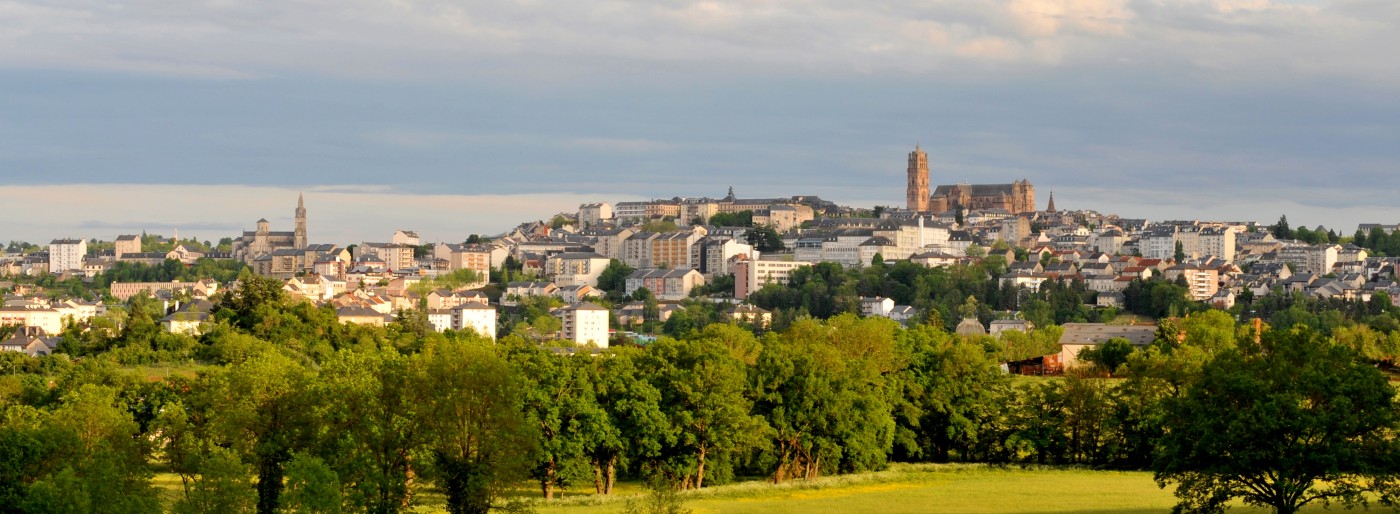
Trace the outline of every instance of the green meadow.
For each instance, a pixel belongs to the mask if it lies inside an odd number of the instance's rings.
[[[685,506],[695,514],[790,514],[1007,513],[1048,514],[1167,513],[1176,502],[1171,490],[1157,487],[1149,472],[1104,471],[1076,468],[969,465],[896,464],[886,471],[773,484],[759,479],[680,494]],[[534,506],[540,514],[598,514],[622,512],[628,499],[644,493],[639,483],[620,483],[616,494],[609,497],[593,494],[591,484],[565,490],[561,496],[550,502],[537,501]],[[440,495],[425,491],[418,493],[414,513],[443,513]],[[1229,513],[1265,513],[1271,510],[1236,505]],[[538,496],[538,492],[524,483],[513,493],[520,497]],[[1341,512],[1340,505],[1329,509],[1316,505],[1303,509],[1307,512]],[[1373,504],[1369,512],[1396,512]],[[179,487],[179,481],[172,476],[167,486]]]

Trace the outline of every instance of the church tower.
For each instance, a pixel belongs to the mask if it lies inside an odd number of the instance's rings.
[[[1051,192],[1049,196],[1048,207],[1047,205],[1046,212],[1049,213],[1053,213],[1057,212],[1054,203],[1053,192]]]
[[[927,159],[927,154],[916,145],[916,149],[908,154],[907,180],[907,209],[917,212],[928,212],[930,199],[929,180],[929,169]]]
[[[297,249],[305,249],[308,245],[307,241],[306,222],[306,212],[302,195],[299,194],[297,207],[295,213],[294,247]]]

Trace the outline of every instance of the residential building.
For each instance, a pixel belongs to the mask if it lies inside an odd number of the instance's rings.
[[[518,305],[521,300],[532,297],[545,296],[552,296],[558,288],[553,282],[536,281],[521,281],[508,283],[505,290],[500,299],[501,305],[508,306],[513,306]]]
[[[420,237],[416,231],[402,230],[397,230],[391,237],[391,243],[401,245],[416,246],[420,246]]]
[[[640,288],[647,288],[658,300],[679,301],[689,297],[691,291],[694,287],[705,284],[705,279],[698,271],[691,269],[642,269],[634,272],[626,278],[626,293],[631,294]]]
[[[57,274],[70,271],[83,272],[83,260],[87,253],[87,243],[85,239],[54,239],[49,246],[49,273]]]
[[[597,280],[610,263],[610,259],[600,254],[589,252],[564,252],[547,257],[544,266],[544,275],[556,285],[561,287],[582,285],[597,286]]]
[[[602,348],[607,348],[610,342],[609,331],[609,310],[592,303],[585,302],[580,304],[567,306],[557,310],[562,322],[561,337],[580,345],[592,345]]]
[[[651,240],[651,250],[650,267],[681,269],[692,269],[696,267],[691,261],[691,246],[703,236],[703,229],[692,230],[663,233]]]
[[[662,234],[643,231],[634,233],[622,242],[621,260],[630,267],[639,269],[656,267],[653,263],[653,242]]]
[[[752,292],[757,290],[770,283],[782,285],[787,284],[792,271],[803,266],[811,266],[813,262],[788,259],[777,257],[764,258],[760,256],[758,251],[754,251],[751,257],[736,257],[735,262],[732,267],[735,278],[735,287],[734,298],[741,300],[745,298]]]
[[[495,340],[497,328],[497,312],[495,308],[489,305],[474,302],[461,305],[451,308],[453,330],[471,330],[482,336]]]
[[[580,227],[586,229],[605,222],[611,222],[614,218],[614,213],[612,205],[606,202],[582,204],[579,208],[578,213],[578,220]]]
[[[490,271],[494,266],[493,257],[493,249],[490,245],[478,244],[458,244],[438,243],[434,248],[434,258],[446,260],[448,271],[456,271],[468,268],[477,274],[480,284],[484,285],[489,281]]]
[[[123,254],[130,253],[141,253],[142,249],[142,242],[140,236],[136,235],[119,235],[114,242],[114,257],[120,259]]]
[[[395,243],[378,243],[364,242],[356,247],[354,258],[358,260],[366,256],[373,256],[383,261],[388,268],[395,271],[416,266],[414,254],[415,246]]]

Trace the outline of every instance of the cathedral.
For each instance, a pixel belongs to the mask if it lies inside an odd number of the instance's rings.
[[[930,193],[929,168],[926,153],[916,146],[915,150],[908,155],[907,209],[916,212],[937,214],[957,209],[972,210],[1003,209],[1012,214],[1035,212],[1034,186],[1024,179],[1008,184],[964,184],[940,185]]]
[[[302,196],[299,194],[297,207],[295,211],[295,226],[294,231],[288,232],[284,231],[278,232],[270,231],[270,223],[265,219],[259,219],[256,231],[244,231],[241,237],[234,239],[232,246],[233,257],[251,265],[258,257],[271,254],[276,250],[284,249],[299,250],[307,248],[306,213]]]

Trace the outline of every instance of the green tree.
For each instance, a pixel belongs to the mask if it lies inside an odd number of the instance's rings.
[[[431,475],[447,498],[447,511],[452,514],[483,514],[489,511],[508,483],[524,477],[534,458],[534,436],[522,413],[523,400],[521,379],[493,349],[478,341],[460,342],[450,340],[426,347],[419,361],[416,383],[432,386],[415,388],[427,439],[425,449],[432,457]]]
[[[592,374],[596,397],[604,419],[592,419],[584,425],[587,434],[586,451],[593,469],[596,493],[612,494],[616,479],[616,471],[619,463],[634,462],[653,462],[659,458],[664,447],[675,443],[675,435],[665,414],[661,409],[661,392],[646,377],[637,363],[640,350],[635,348],[615,348],[594,361],[594,368]]]
[[[1077,357],[1082,360],[1092,363],[1097,368],[1109,373],[1113,373],[1121,366],[1127,363],[1130,356],[1134,351],[1130,341],[1124,338],[1112,338],[1099,345],[1082,349]]]
[[[746,242],[751,245],[757,250],[761,252],[773,252],[780,251],[785,249],[781,236],[773,227],[765,225],[760,225],[749,229],[746,233]]]
[[[555,354],[532,343],[517,339],[506,347],[506,357],[522,379],[523,406],[527,422],[532,424],[537,437],[538,458],[533,471],[545,499],[553,499],[556,487],[566,486],[571,475],[585,468],[585,455],[588,432],[583,425],[591,419],[599,419],[604,416],[596,402],[588,371],[591,357],[586,355],[575,357]]]
[[[762,419],[750,415],[751,401],[745,396],[746,373],[743,363],[731,355],[729,350],[712,341],[662,338],[650,346],[642,359],[641,367],[650,371],[652,383],[661,393],[661,406],[673,430],[674,444],[667,447],[668,461],[664,463],[666,472],[685,488],[703,488],[708,471],[713,475],[715,463],[728,463],[733,454],[750,446],[763,427]]]
[[[313,377],[303,366],[275,352],[261,352],[245,361],[210,372],[200,384],[199,406],[198,410],[207,421],[207,432],[213,439],[214,444],[232,449],[246,462],[253,465],[257,476],[258,514],[273,514],[278,507],[284,480],[284,465],[296,452],[308,447],[318,421],[313,413],[307,386]]]
[[[626,278],[636,270],[617,259],[611,259],[608,265],[599,276],[598,281],[598,289],[605,291],[610,299],[616,302],[621,300],[625,294]]]
[[[282,496],[282,505],[279,511],[289,514],[339,514],[342,509],[341,487],[339,479],[335,472],[319,458],[303,453],[298,453],[286,464],[286,489]]]
[[[214,445],[199,460],[197,477],[190,486],[187,494],[176,503],[174,510],[177,514],[210,514],[248,512],[254,509],[257,503],[257,493],[249,480],[250,470],[233,451]]]
[[[1394,400],[1395,391],[1376,368],[1359,362],[1353,350],[1331,343],[1312,329],[1266,332],[1263,348],[1237,348],[1224,351],[1204,367],[1201,378],[1183,397],[1166,400],[1166,435],[1160,439],[1154,477],[1162,487],[1176,483],[1177,512],[1219,512],[1232,499],[1290,514],[1309,503],[1338,501],[1349,506],[1363,501],[1365,492],[1377,491],[1387,500],[1394,498],[1391,476],[1398,449],[1390,434],[1400,419]]]
[[[1175,241],[1175,248],[1173,256],[1174,261],[1179,263],[1185,261],[1186,257],[1184,246],[1182,241]]]
[[[1294,234],[1289,225],[1286,215],[1281,215],[1279,219],[1271,228],[1272,235],[1277,239],[1293,239]]]
[[[414,400],[416,384],[411,359],[392,349],[372,349],[358,352],[340,351],[323,365],[320,377],[313,389],[319,423],[318,437],[326,463],[349,488],[346,492],[349,503],[374,514],[398,513],[407,502],[413,451],[424,441],[420,405]]]

